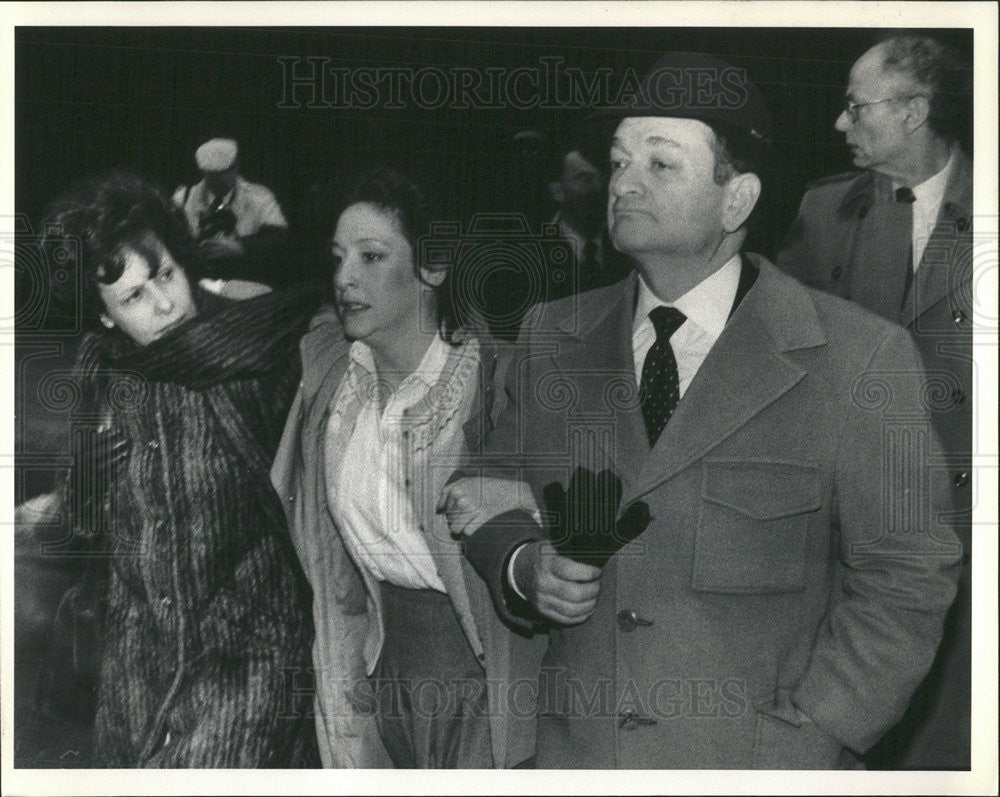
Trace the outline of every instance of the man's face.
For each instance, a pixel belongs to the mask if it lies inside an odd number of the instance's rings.
[[[238,171],[236,164],[228,169],[216,172],[204,172],[205,181],[207,187],[216,198],[222,198],[231,191],[235,185]]]
[[[863,106],[854,110],[855,119],[847,110],[842,111],[835,122],[835,128],[845,134],[846,142],[851,149],[855,166],[880,172],[894,173],[901,162],[905,163],[909,141],[904,124],[906,112],[906,102],[913,88],[904,75],[883,70],[883,53],[881,47],[875,47],[864,54],[851,69],[846,100]]]
[[[604,213],[604,182],[599,170],[578,151],[573,150],[564,157],[561,176],[553,191],[556,200],[564,214],[576,226],[581,227],[580,232],[594,234],[600,228]]]
[[[624,119],[619,125],[612,142],[608,211],[609,232],[616,249],[630,255],[647,253],[687,257],[700,255],[711,256],[724,234],[722,219],[727,188],[714,183],[714,134],[708,126],[698,120],[658,117],[633,117]]]

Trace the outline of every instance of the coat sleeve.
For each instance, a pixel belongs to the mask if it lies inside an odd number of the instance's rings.
[[[833,522],[839,533],[836,541],[840,575],[830,609],[820,625],[808,666],[792,695],[792,702],[820,727],[856,753],[864,752],[901,718],[916,687],[928,671],[942,635],[944,617],[955,595],[962,549],[951,526],[950,487],[940,446],[932,428],[927,405],[933,401],[913,342],[905,331],[894,326],[885,336],[869,363],[851,384],[837,456]]]
[[[495,375],[489,406],[484,408],[489,419],[488,431],[478,453],[471,456],[451,480],[482,477],[509,480],[511,499],[497,504],[502,507],[492,519],[482,524],[464,543],[465,556],[488,587],[498,614],[507,622],[523,628],[533,628],[538,615],[509,588],[506,577],[507,562],[513,551],[523,543],[545,538],[544,531],[529,508],[539,503],[519,494],[525,474],[525,463],[520,443],[522,412],[530,378],[523,366],[531,361],[523,356],[530,348],[525,334],[515,346],[502,354]],[[532,307],[525,319],[525,329],[531,329]],[[512,506],[529,507],[510,510]],[[490,492],[483,489],[482,496]]]
[[[300,385],[293,400],[270,472],[271,482],[287,511],[289,502],[294,500],[296,489],[297,468],[296,463],[301,454],[299,443],[302,425],[303,403],[302,389]]]

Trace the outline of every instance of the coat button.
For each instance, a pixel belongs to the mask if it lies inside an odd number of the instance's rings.
[[[640,617],[634,611],[627,609],[621,609],[616,616],[616,622],[620,630],[624,632],[630,633],[638,627],[648,627],[653,623]]]
[[[962,404],[965,400],[966,396],[963,390],[959,388],[957,388],[952,391],[951,396],[951,400],[954,405],[958,405]]]
[[[835,280],[839,280],[843,272],[841,267],[837,266],[832,270],[831,275],[831,279]]]
[[[969,476],[968,472],[964,471],[955,475],[954,480],[954,486],[957,488],[961,488],[969,483]]]
[[[637,712],[627,711],[619,714],[619,720],[618,727],[623,730],[630,731],[634,731],[641,725],[647,725],[649,726],[657,724],[657,720],[635,713]]]
[[[624,730],[631,731],[635,730],[638,726],[637,716],[633,712],[629,711],[620,715],[619,724],[619,728]]]
[[[965,314],[960,310],[954,310],[953,321],[956,326],[960,326],[965,320]]]
[[[969,220],[963,217],[956,220],[956,230],[961,233],[965,232],[969,227]]]

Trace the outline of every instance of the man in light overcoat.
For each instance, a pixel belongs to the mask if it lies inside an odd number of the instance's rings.
[[[522,327],[519,358],[508,369],[502,409],[479,466],[447,487],[441,505],[505,620],[551,630],[538,691],[537,766],[541,768],[849,768],[900,716],[930,666],[955,589],[961,549],[949,524],[947,475],[934,466],[940,445],[909,381],[921,378],[920,356],[906,331],[843,300],[804,287],[759,256],[740,252],[759,195],[771,133],[769,113],[744,71],[709,56],[673,52],[659,60],[618,122],[611,145],[608,225],[614,246],[632,258],[636,272],[619,284],[531,309]]]

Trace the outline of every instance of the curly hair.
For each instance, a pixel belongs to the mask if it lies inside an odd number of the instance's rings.
[[[78,279],[67,281],[82,288],[80,297],[55,289],[55,298],[67,307],[81,301],[82,316],[94,325],[105,308],[98,286],[114,284],[121,276],[124,268],[123,250],[127,247],[145,254],[150,252],[150,235],[158,238],[194,283],[200,275],[201,260],[196,243],[190,233],[183,215],[157,187],[139,175],[127,172],[115,172],[98,177],[86,179],[55,199],[46,210],[43,223],[42,248],[47,251],[57,246],[63,247],[68,239],[74,242],[72,249],[76,256],[71,266],[77,270]],[[157,257],[147,256],[154,273],[159,266]]]
[[[436,300],[438,328],[444,341],[454,342],[454,334],[463,323],[453,298],[453,275],[451,269],[440,264],[420,262],[420,241],[431,232],[432,219],[430,205],[423,189],[401,172],[395,169],[383,166],[376,166],[365,171],[358,179],[341,204],[337,217],[350,206],[358,204],[370,204],[394,218],[413,253],[413,269],[418,280],[426,285],[431,285],[425,280],[422,270],[446,269],[445,278],[439,286],[433,286]]]
[[[968,104],[971,98],[970,71],[955,48],[926,35],[909,34],[889,36],[880,42],[883,53],[883,69],[907,75],[922,90],[927,92],[930,105],[928,123],[933,131],[949,141],[958,137],[967,121]]]

